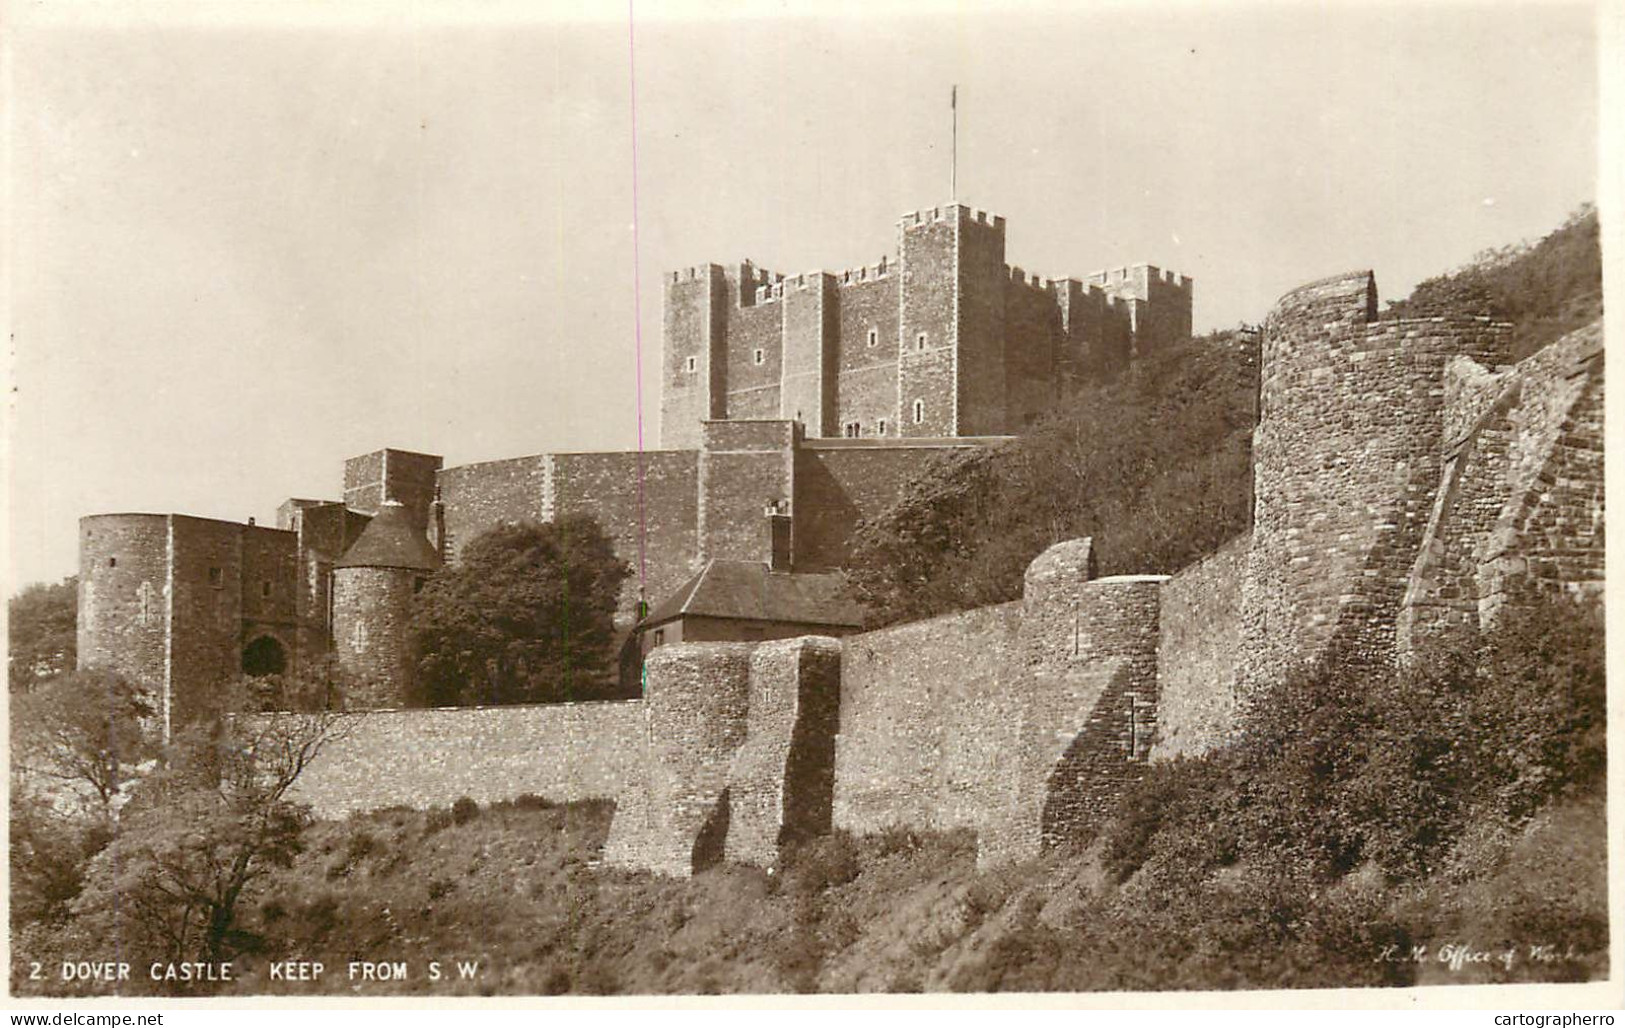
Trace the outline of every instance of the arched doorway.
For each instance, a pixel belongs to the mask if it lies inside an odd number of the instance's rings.
[[[242,656],[242,670],[244,674],[254,677],[282,674],[286,667],[286,656],[284,648],[278,640],[271,636],[262,636],[252,641],[244,648]]]

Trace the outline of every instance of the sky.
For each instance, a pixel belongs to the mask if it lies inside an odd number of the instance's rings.
[[[1488,248],[1541,237],[1596,194],[1598,118],[1594,13],[1564,4],[1296,5],[874,3],[661,5],[481,6],[479,19],[436,5],[132,3],[14,11],[6,42],[4,282],[10,328],[6,590],[75,573],[79,516],[145,510],[271,523],[284,497],[339,498],[344,458],[388,446],[443,454],[449,465],[546,452],[657,447],[662,274],[686,266],[748,258],[782,273],[853,268],[894,252],[899,215],[950,199],[950,88],[958,85],[958,200],[1007,217],[1007,261],[1053,278],[1144,260],[1194,277],[1197,331],[1261,320],[1280,294],[1313,278],[1369,266],[1388,299]]]

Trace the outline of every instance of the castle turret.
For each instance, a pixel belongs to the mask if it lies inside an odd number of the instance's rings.
[[[384,500],[370,524],[334,568],[334,646],[341,667],[357,680],[345,702],[352,709],[395,707],[404,704],[414,673],[408,624],[414,595],[442,561],[413,519],[410,509],[399,501]]]
[[[1394,624],[1440,478],[1447,363],[1463,355],[1491,368],[1508,361],[1511,326],[1486,318],[1455,315],[1378,320],[1376,283],[1368,270],[1307,284],[1281,298],[1266,323],[1261,358],[1260,420],[1254,435],[1255,522],[1243,597],[1249,688],[1260,689],[1279,678],[1293,662],[1315,658],[1335,642],[1360,660],[1389,661],[1395,654]]]

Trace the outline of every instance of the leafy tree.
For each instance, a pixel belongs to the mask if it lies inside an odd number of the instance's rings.
[[[1513,357],[1524,357],[1602,315],[1602,272],[1599,222],[1594,206],[1587,204],[1572,214],[1564,224],[1534,244],[1524,243],[1482,253],[1462,268],[1420,282],[1408,298],[1390,303],[1389,316],[1425,316],[1442,312],[1497,315],[1514,324]]]
[[[1256,421],[1257,349],[1252,333],[1227,331],[1144,357],[1118,379],[1093,385],[1055,409],[1024,436],[993,448],[953,452],[936,459],[909,483],[897,504],[858,527],[847,567],[849,581],[880,625],[1018,598],[1027,564],[1051,544],[1084,535],[1095,537],[1102,573],[1171,572],[1209,553],[1245,529],[1250,515],[1251,463],[1250,433]]]
[[[310,811],[286,798],[290,789],[328,743],[348,732],[361,715],[316,712],[249,715],[190,727],[177,737],[163,769],[143,781],[121,819],[118,835],[89,865],[85,889],[71,906],[79,929],[94,936],[122,938],[133,949],[171,960],[225,961],[255,942],[238,929],[238,908],[245,891],[275,868],[289,866],[300,850]]]
[[[8,659],[9,688],[12,692],[27,691],[45,680],[74,669],[76,659],[77,578],[70,577],[57,584],[34,583],[9,600]]]
[[[70,902],[82,891],[86,862],[113,837],[110,821],[71,816],[58,809],[14,773],[12,780],[9,815],[10,923],[14,933],[37,924],[60,924],[68,919]]]
[[[573,515],[551,523],[522,523],[497,526],[469,542],[459,564],[438,570],[418,595],[412,623],[418,663],[417,702],[428,706],[570,701],[611,696],[615,692],[614,615],[621,586],[631,569],[615,555],[612,542],[592,518]]]
[[[155,703],[151,694],[118,674],[88,669],[63,675],[29,693],[14,695],[12,711],[13,770],[55,784],[93,800],[101,816],[111,817],[121,790],[128,781],[131,767],[156,756],[159,742]]]

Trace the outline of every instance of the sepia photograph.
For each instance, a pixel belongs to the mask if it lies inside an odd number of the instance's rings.
[[[7,987],[11,1000],[488,1000],[537,997],[1067,997],[1081,1005],[1252,995],[1275,1003],[1327,989],[1341,1006],[1497,1002],[1539,984],[1574,1009],[1619,1004],[1618,881],[1611,893],[1604,471],[1604,245],[1617,260],[1603,92],[1619,10],[1583,3],[711,2],[419,4],[135,2],[5,4],[2,308],[6,317]]]

